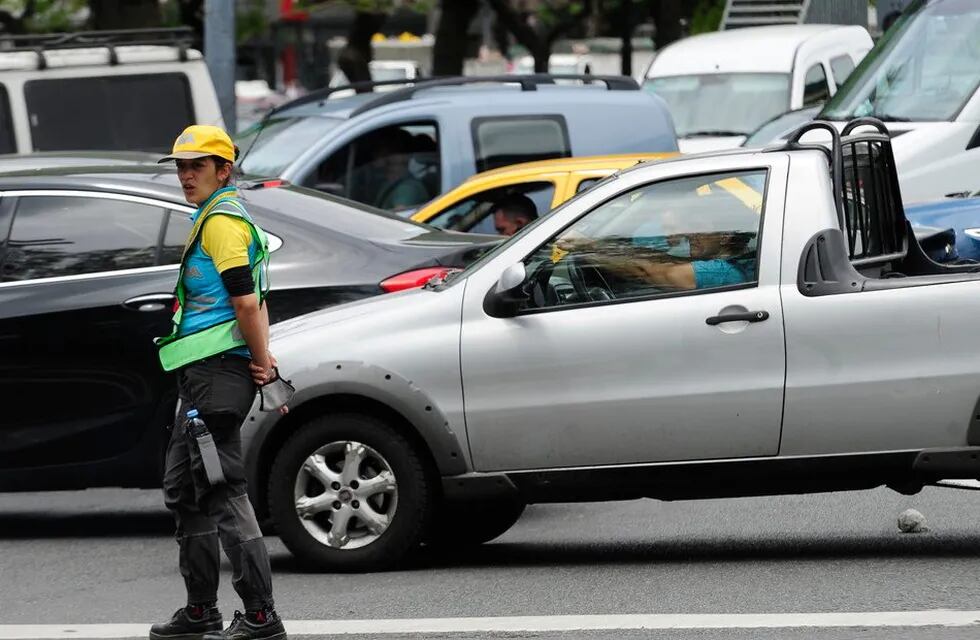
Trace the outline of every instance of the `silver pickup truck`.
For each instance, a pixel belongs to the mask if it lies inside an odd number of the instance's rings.
[[[528,503],[651,498],[673,500],[857,490],[885,485],[906,494],[953,478],[980,478],[980,273],[975,265],[939,265],[924,253],[905,220],[887,129],[876,120],[851,122],[841,135],[829,123],[809,123],[780,148],[701,155],[640,164],[600,183],[534,223],[462,272],[413,291],[374,298],[298,318],[274,327],[272,349],[298,389],[289,414],[252,412],[243,431],[254,503],[292,551],[308,562],[332,570],[368,570],[392,566],[419,544],[479,544],[508,530]],[[834,137],[831,145],[805,145],[800,137],[817,128]]]

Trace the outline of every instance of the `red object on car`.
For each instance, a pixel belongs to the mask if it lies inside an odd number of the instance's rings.
[[[435,277],[444,277],[451,272],[459,270],[455,267],[430,267],[410,271],[395,275],[381,282],[380,285],[383,290],[388,293],[421,287]]]

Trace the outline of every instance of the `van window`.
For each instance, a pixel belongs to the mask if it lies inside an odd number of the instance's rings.
[[[16,153],[16,144],[15,140],[8,93],[4,85],[0,83],[0,153]]]
[[[524,116],[493,118],[474,118],[472,128],[477,172],[529,161],[567,157],[571,157],[571,152],[566,123],[561,115],[528,117]]]
[[[161,152],[169,151],[176,134],[195,121],[189,85],[186,75],[182,73],[76,78],[57,78],[32,80],[25,83],[24,90],[34,151],[75,150],[141,150]]]
[[[833,80],[838,87],[844,84],[845,81],[856,67],[850,56],[846,54],[835,58],[830,61]]]
[[[381,128],[362,135],[328,156],[301,184],[305,186],[344,197],[389,211],[403,211],[413,209],[435,197],[441,190],[441,169],[437,123],[430,121],[421,121]]]
[[[803,107],[816,105],[824,102],[830,97],[829,88],[827,82],[826,74],[822,65],[818,62],[808,70],[805,77],[804,84]]]

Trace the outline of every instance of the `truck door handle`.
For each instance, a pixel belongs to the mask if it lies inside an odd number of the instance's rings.
[[[750,312],[726,314],[724,315],[713,316],[706,319],[706,324],[712,326],[724,323],[731,322],[746,321],[752,323],[766,321],[769,317],[768,311],[750,311]]]
[[[143,312],[156,312],[165,310],[173,306],[174,297],[172,294],[149,294],[131,298],[125,301],[122,306],[128,309]]]

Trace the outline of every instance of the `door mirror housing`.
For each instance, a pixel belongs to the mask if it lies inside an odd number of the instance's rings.
[[[522,289],[527,276],[524,262],[518,262],[505,269],[498,280],[494,288],[489,291],[484,301],[484,310],[489,316],[502,318],[515,316],[522,303],[528,299],[528,294]]]

